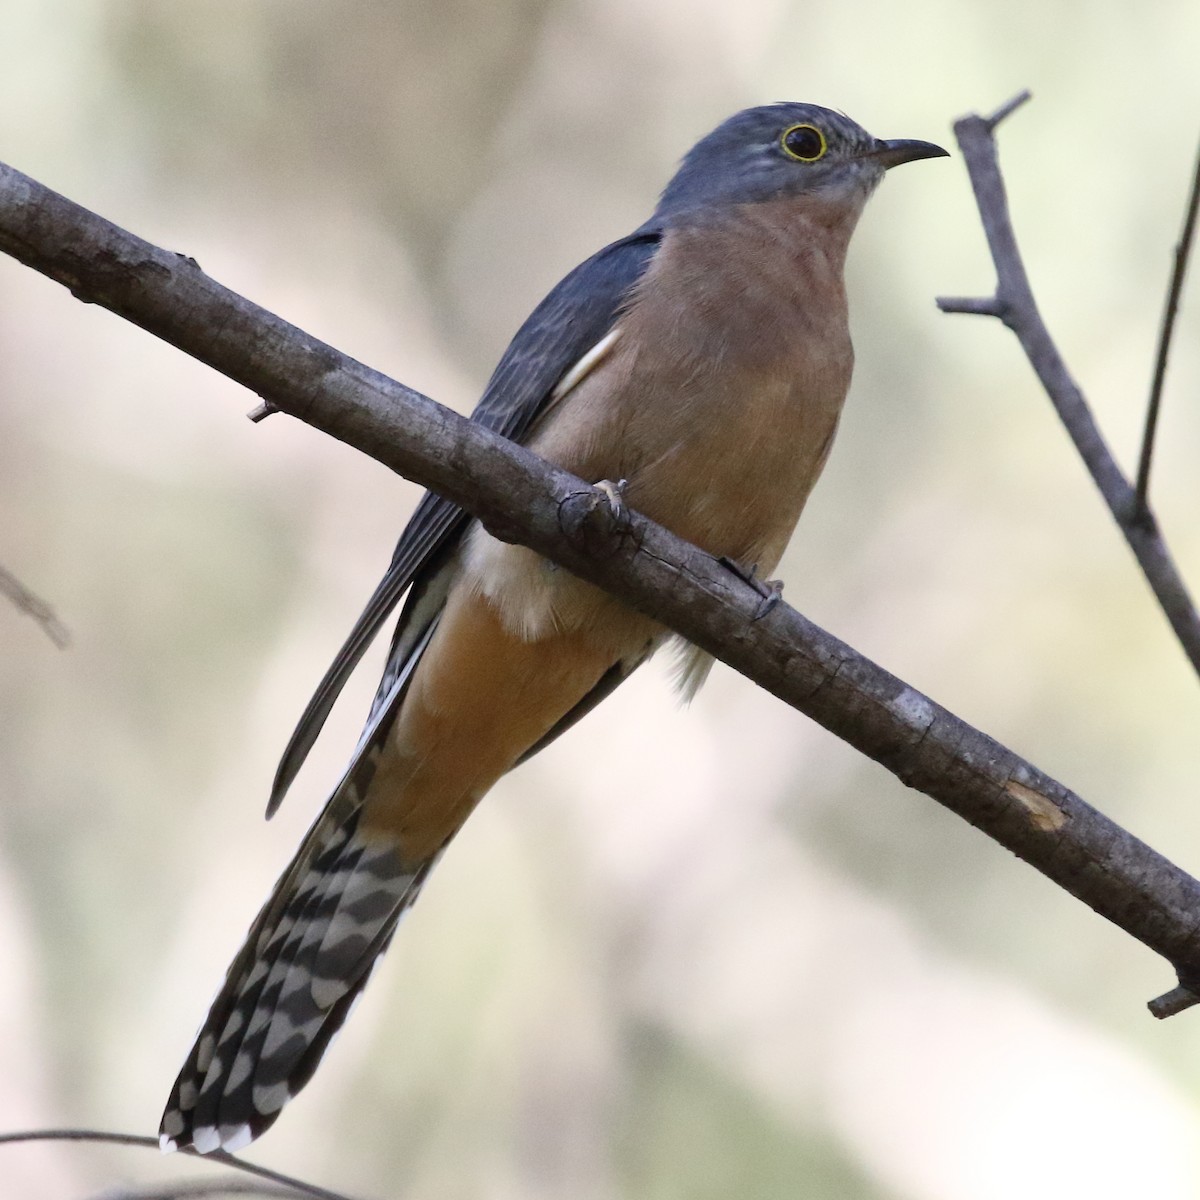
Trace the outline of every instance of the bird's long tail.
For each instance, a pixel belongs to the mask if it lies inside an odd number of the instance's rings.
[[[412,904],[437,855],[417,864],[402,862],[396,843],[359,831],[362,803],[378,756],[365,744],[268,900],[233,963],[175,1083],[159,1129],[164,1150],[192,1146],[202,1153],[221,1148],[232,1152],[256,1138],[275,1121],[284,1105],[308,1082],[392,936],[400,916]]]
[[[441,851],[496,779],[571,723],[613,688],[654,646],[641,619],[617,628],[627,646],[619,647],[589,631],[568,629],[535,640],[508,628],[502,613],[485,597],[466,587],[455,590],[420,639],[399,644],[402,669],[385,674],[384,688],[349,769],[251,929],[178,1077],[161,1125],[163,1146],[236,1149],[261,1134],[309,1078]]]

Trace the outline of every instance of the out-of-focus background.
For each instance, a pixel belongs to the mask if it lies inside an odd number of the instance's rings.
[[[647,669],[587,721],[493,792],[437,871],[355,1018],[313,1083],[250,1157],[362,1196],[419,1198],[833,1197],[839,1200],[1195,1196],[1200,1185],[1200,1015],[1153,1023],[1143,1002],[1173,982],[1165,964],[950,815],[721,666],[691,709],[679,710],[661,669]],[[8,10],[0,46],[0,157],[151,240],[195,257],[215,277],[357,357],[467,411],[507,339],[544,290],[584,255],[643,220],[680,153],[721,118],[749,103],[802,98],[845,109],[877,134],[945,141],[953,118],[1032,86],[1037,99],[1002,129],[1003,163],[1024,250],[1045,316],[1124,464],[1132,465],[1164,287],[1200,125],[1196,69],[1200,8],[1186,1],[1084,4],[747,0],[487,0],[305,3],[294,0],[45,0]],[[374,681],[368,666],[273,825],[260,820],[276,758],[306,698],[381,572],[417,489],[286,417],[248,423],[255,397],[11,261],[0,260],[0,562],[54,603],[74,642],[59,653],[32,622],[0,603],[0,1129],[71,1123],[149,1132],[227,959],[346,758]],[[938,315],[934,295],[987,293],[993,277],[960,159],[897,170],[870,205],[852,250],[849,285],[859,365],[838,445],[784,566],[788,600],[818,622],[1045,768],[1190,870],[1200,869],[1200,690],[1010,335],[996,321]],[[1200,359],[1194,297],[1186,303],[1170,378],[1153,498],[1181,565],[1200,588]],[[136,1151],[0,1148],[0,1195],[42,1200],[203,1171]]]

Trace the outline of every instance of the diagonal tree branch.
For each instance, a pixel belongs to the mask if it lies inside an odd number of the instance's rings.
[[[994,135],[996,126],[1031,97],[1027,91],[1017,95],[989,117],[970,115],[955,122],[954,131],[965,159],[997,275],[996,293],[990,298],[940,297],[937,302],[941,311],[997,316],[1016,336],[1129,545],[1193,668],[1200,674],[1200,617],[1163,539],[1148,504],[1139,503],[1137,492],[1125,477],[1104,440],[1081,389],[1076,384],[1049,333],[1035,301],[1015,237]]]
[[[102,304],[253,390],[269,403],[463,505],[499,537],[522,542],[672,627],[979,828],[1169,961],[1185,984],[1200,977],[1200,884],[1046,774],[780,603],[762,615],[760,591],[710,556],[636,514],[618,522],[599,490],[340,353],[209,279],[192,259],[151,246],[8,167],[0,166],[0,248],[68,287],[82,301]]]

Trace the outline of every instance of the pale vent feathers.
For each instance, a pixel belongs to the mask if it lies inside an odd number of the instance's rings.
[[[677,636],[671,639],[670,648],[674,660],[672,674],[672,681],[678,693],[682,704],[689,704],[693,699],[706,681],[714,663],[712,656],[681,637]]]

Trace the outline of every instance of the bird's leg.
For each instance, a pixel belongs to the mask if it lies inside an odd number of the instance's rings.
[[[780,603],[783,587],[783,581],[778,579],[770,580],[763,580],[757,575],[758,567],[757,562],[747,567],[725,554],[717,557],[719,563],[744,582],[751,586],[759,595],[760,601],[751,620],[759,621]]]

